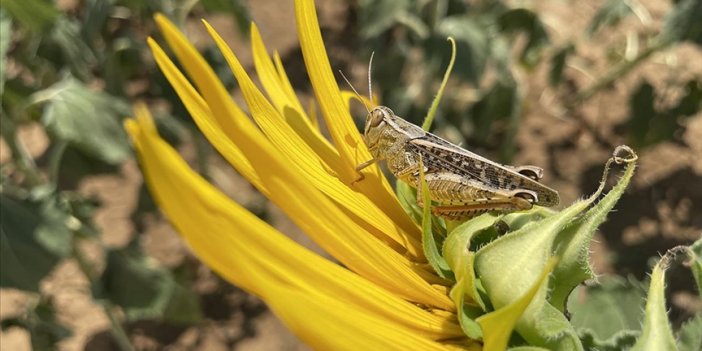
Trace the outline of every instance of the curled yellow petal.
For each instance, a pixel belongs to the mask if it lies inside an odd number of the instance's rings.
[[[236,170],[266,196],[268,193],[246,156],[242,152],[232,141],[228,135],[233,135],[231,131],[234,126],[231,122],[220,124],[214,117],[208,105],[163,51],[153,39],[149,38],[148,42],[155,60],[158,65],[192,117],[198,127],[212,144]],[[226,133],[228,129],[230,133]]]
[[[399,298],[386,290],[300,246],[228,198],[194,172],[170,146],[159,137],[147,110],[142,106],[136,106],[137,119],[126,121],[126,127],[137,149],[144,171],[146,182],[159,205],[192,249],[205,263],[227,279],[248,291],[263,297],[268,302],[282,309],[295,308],[296,300],[284,295],[277,295],[274,290],[284,286],[296,293],[315,297],[318,301],[332,299],[358,310],[361,317],[384,321],[386,325],[412,332],[424,338],[436,340],[460,337],[461,333],[452,314],[437,315],[424,310]]]
[[[268,190],[270,198],[327,251],[354,271],[381,286],[410,301],[447,310],[455,309],[452,302],[442,291],[431,286],[427,271],[370,234],[367,228],[361,226],[316,188],[314,183],[300,175],[299,169],[286,158],[260,130],[253,125],[233,102],[212,70],[192,46],[164,16],[157,16],[156,20],[167,40],[194,82],[215,118],[220,124],[229,123],[233,125],[230,137],[247,157],[264,187]],[[270,121],[277,112],[266,99],[260,97],[247,77],[241,80],[249,108]],[[297,151],[306,153],[305,146],[295,145]]]
[[[391,240],[405,248],[411,256],[422,259],[423,255],[419,241],[415,238],[397,230],[395,222],[390,218],[369,199],[347,187],[339,178],[329,172],[329,168],[340,169],[336,161],[340,159],[332,160],[335,164],[326,164],[317,152],[309,146],[301,136],[296,134],[252,82],[231,50],[224,41],[209,24],[205,22],[206,27],[222,52],[237,80],[253,116],[257,123],[288,162],[288,167],[295,171],[294,175],[305,181],[310,182],[341,206],[364,221],[361,225],[368,224],[368,228],[375,229],[372,233],[381,238],[389,236]]]
[[[316,98],[331,135],[342,159],[346,162],[348,172],[345,176],[352,180],[358,177],[355,170],[356,166],[371,159],[371,155],[356,128],[335,81],[322,39],[313,0],[295,0],[295,6],[298,34],[305,63]],[[376,165],[370,165],[364,172],[366,179],[354,185],[357,189],[373,199],[383,211],[395,220],[397,224],[407,232],[419,238],[420,232],[418,227],[403,210],[392,189],[380,170]]]

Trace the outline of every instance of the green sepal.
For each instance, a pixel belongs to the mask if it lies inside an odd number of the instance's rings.
[[[568,298],[574,288],[586,280],[596,278],[588,261],[591,240],[599,225],[605,221],[608,214],[613,208],[627,187],[634,173],[636,156],[632,154],[632,158],[628,162],[623,175],[616,185],[594,206],[586,212],[584,216],[564,230],[557,238],[555,243],[556,253],[562,259],[554,271],[551,288],[552,289],[549,302],[564,313]]]
[[[611,350],[619,350],[631,347],[640,333],[645,293],[645,289],[641,283],[633,278],[627,280],[617,276],[605,276],[598,285],[590,286],[579,286],[573,291],[568,302],[568,310],[571,314],[571,323],[576,329],[586,349]]]
[[[421,223],[423,211],[416,203],[416,190],[406,183],[402,181],[397,181],[395,186],[395,190],[400,204],[407,214],[417,223]]]
[[[525,294],[538,278],[552,254],[552,245],[559,232],[577,215],[588,207],[591,201],[579,201],[557,214],[539,221],[527,223],[520,229],[500,237],[477,252],[475,260],[476,271],[482,282],[493,305],[498,309],[511,304]],[[538,346],[550,346],[557,336],[561,338],[566,332],[574,337],[575,333],[566,321],[566,330],[541,330],[536,323],[540,321],[545,322],[542,310],[546,304],[546,290],[544,289],[534,300],[517,324],[516,328],[522,337],[527,340],[530,344]],[[552,321],[561,327],[562,320]],[[558,319],[566,319],[561,315]]]
[[[673,351],[678,350],[668,318],[665,301],[665,271],[668,267],[672,256],[669,251],[655,266],[651,275],[651,279],[646,303],[643,330],[635,345],[631,349],[631,351],[662,350]]]
[[[424,253],[429,263],[437,274],[444,279],[455,281],[454,275],[439,249],[440,244],[437,241],[432,228],[431,201],[429,190],[425,179],[423,163],[420,159],[420,182],[422,190],[421,194],[424,205],[423,207],[422,226],[422,244]]]
[[[546,289],[546,283],[548,276],[556,265],[557,259],[552,257],[544,266],[542,271],[533,284],[522,296],[501,308],[477,318],[477,322],[481,327],[483,331],[484,346],[483,351],[498,351],[505,350],[507,346],[514,328],[521,316],[536,297],[538,292]]]
[[[632,164],[637,158],[629,147],[618,147],[615,151],[613,157],[607,162],[600,187],[592,196],[585,200],[577,202],[558,213],[549,216],[539,221],[528,222],[519,229],[495,240],[478,251],[475,258],[476,271],[482,282],[491,302],[496,309],[509,305],[525,293],[535,282],[549,259],[557,248],[555,244],[558,237],[567,226],[572,224],[576,218],[595,202],[602,192],[609,168],[612,162]],[[543,289],[535,298],[516,325],[516,330],[531,345],[567,350],[571,349],[580,350],[582,346],[572,326],[561,311],[547,303],[547,290]],[[624,150],[629,156],[624,158],[619,154]]]
[[[484,231],[492,229],[494,224],[499,218],[489,214],[484,214],[461,224],[450,233],[444,242],[443,251],[443,255],[449,267],[454,273],[457,282],[452,288],[450,294],[457,306],[462,306],[462,301],[466,295],[479,306],[483,311],[487,311],[486,306],[477,290],[475,273],[474,268],[474,258],[475,254],[470,250],[472,237]]]
[[[488,309],[479,291],[474,269],[474,253],[470,249],[472,237],[487,230],[494,230],[493,224],[499,219],[493,215],[484,214],[461,224],[451,231],[444,243],[442,253],[449,267],[455,275],[456,283],[450,291],[449,295],[459,309],[457,316],[463,330],[469,338],[478,340],[482,339],[482,330],[474,319]]]

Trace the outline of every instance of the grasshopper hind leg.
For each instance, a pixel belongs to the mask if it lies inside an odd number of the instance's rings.
[[[480,182],[448,172],[428,173],[425,178],[430,192],[430,198],[440,204],[432,207],[432,214],[451,220],[465,220],[490,211],[507,212],[531,209],[537,199],[535,194],[528,191],[504,191],[491,188]],[[417,186],[417,202],[419,206],[423,207],[421,186]]]
[[[476,199],[471,201],[458,204],[443,204],[432,207],[432,213],[437,216],[452,220],[463,220],[472,218],[484,213],[493,211],[506,212],[531,209],[532,205],[529,201],[521,198],[494,198],[492,199]]]

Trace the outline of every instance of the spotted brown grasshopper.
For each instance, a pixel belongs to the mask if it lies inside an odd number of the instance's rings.
[[[385,160],[389,169],[398,179],[407,183],[416,189],[422,189],[420,182],[420,166],[429,192],[429,199],[437,205],[432,206],[432,211],[435,215],[454,220],[467,219],[489,211],[508,212],[531,209],[535,205],[550,207],[559,204],[558,192],[538,182],[543,177],[543,169],[531,165],[517,167],[501,165],[451,143],[395,115],[389,107],[381,106],[371,109],[366,105],[368,113],[366,118],[363,138],[374,158],[357,166],[356,170],[361,175],[354,183],[365,179],[360,171],[378,161]],[[442,84],[442,88],[447,80],[455,59],[455,40],[449,38],[454,51]],[[371,54],[368,72],[369,101],[373,100],[371,77],[373,54]],[[441,87],[430,110],[435,110],[443,90]],[[422,191],[417,190],[417,204],[423,208]],[[341,71],[342,76],[361,101],[364,101]]]
[[[355,170],[359,171],[378,161],[385,160],[390,171],[400,180],[417,189],[421,189],[420,178],[420,165],[422,165],[431,200],[437,204],[431,207],[434,214],[449,219],[457,220],[470,218],[489,211],[507,212],[530,209],[534,205],[550,207],[559,204],[559,196],[556,191],[539,183],[544,171],[540,168],[535,166],[504,166],[464,149],[420,128],[395,115],[389,107],[379,106],[369,111],[365,121],[364,140],[374,158],[357,166]],[[417,203],[423,208],[421,191],[417,191]]]

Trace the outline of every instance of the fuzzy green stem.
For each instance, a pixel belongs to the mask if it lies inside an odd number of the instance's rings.
[[[452,52],[449,64],[446,70],[441,84],[437,94],[434,99],[422,125],[422,129],[426,131],[429,130],[437,112],[438,106],[451,73],[455,62],[456,54],[456,45],[455,40],[451,37],[449,37],[448,40],[451,44],[452,48]]]

